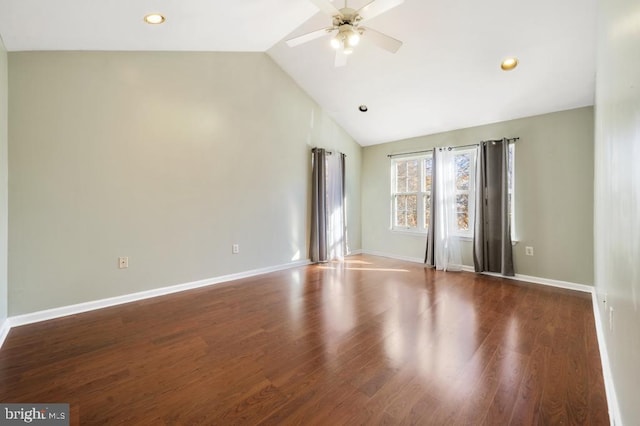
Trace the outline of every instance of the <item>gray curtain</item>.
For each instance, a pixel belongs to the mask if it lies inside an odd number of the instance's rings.
[[[435,259],[435,210],[433,207],[436,196],[436,158],[438,149],[433,149],[432,166],[431,194],[430,201],[431,205],[430,212],[430,218],[428,226],[426,251],[424,263],[428,266],[435,268],[436,264]]]
[[[331,153],[321,148],[313,148],[312,153],[312,200],[310,250],[310,260],[315,263],[324,262],[343,257],[347,251],[346,216],[344,199],[346,194],[345,175],[345,155],[338,152]]]
[[[311,225],[310,248],[310,258],[312,262],[327,262],[327,243],[326,238],[327,234],[326,229],[327,224],[326,211],[326,164],[325,159],[327,150],[315,147],[312,151],[312,202]]]
[[[504,139],[500,141],[484,142],[479,147],[476,170],[476,199],[473,250],[475,272],[496,272],[508,276],[514,276],[509,210],[508,185],[508,141]]]

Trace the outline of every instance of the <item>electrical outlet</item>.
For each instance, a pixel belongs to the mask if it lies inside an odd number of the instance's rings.
[[[534,250],[532,246],[526,246],[525,249],[525,254],[528,256],[533,256],[534,254]]]
[[[120,269],[128,268],[128,257],[119,257],[118,260]]]
[[[239,248],[239,244],[233,244],[232,247],[232,253],[234,254],[238,254],[240,249]]]

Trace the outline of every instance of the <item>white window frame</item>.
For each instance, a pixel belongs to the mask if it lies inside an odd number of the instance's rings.
[[[427,234],[427,227],[425,223],[425,211],[424,207],[426,198],[431,192],[431,188],[425,188],[425,173],[424,160],[428,158],[433,159],[432,151],[428,151],[421,155],[401,156],[395,156],[391,158],[390,171],[391,178],[390,211],[390,229],[394,231],[417,234]],[[419,187],[417,192],[396,192],[397,184],[396,164],[408,160],[418,160],[419,166]],[[395,221],[397,216],[396,211],[396,197],[399,195],[413,195],[415,194],[417,198],[417,225],[415,228],[403,226],[396,226]]]

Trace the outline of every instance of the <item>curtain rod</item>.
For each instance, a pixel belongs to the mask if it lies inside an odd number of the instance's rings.
[[[347,157],[348,156],[344,153],[337,151],[333,151],[323,148],[314,147],[313,149],[312,147],[312,152],[316,152],[315,151],[320,149],[324,149],[326,154],[328,155],[332,155],[335,153],[341,154],[345,157]]]
[[[449,149],[453,149],[469,147],[478,146],[484,143],[495,142],[499,142],[505,140],[509,143],[518,141],[521,138],[517,137],[512,138],[507,138],[495,140],[491,140],[481,141],[480,143],[457,146],[453,147],[449,147]],[[392,158],[392,157],[408,155],[422,153],[431,152],[436,148],[427,149],[423,150],[408,152],[393,154],[388,154],[387,157]]]

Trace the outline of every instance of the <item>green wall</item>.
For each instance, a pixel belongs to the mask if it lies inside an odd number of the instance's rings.
[[[362,219],[363,250],[420,261],[424,256],[426,237],[390,230],[390,163],[387,155],[441,146],[458,146],[476,143],[483,140],[507,137],[521,137],[516,146],[515,214],[518,243],[514,247],[514,263],[518,274],[588,285],[593,285],[593,108],[588,107],[542,115],[404,140],[380,145],[365,147],[363,154],[363,176],[362,209],[365,213]],[[463,241],[463,264],[473,266],[471,241]],[[534,256],[525,256],[525,246],[534,246]]]
[[[317,145],[347,153],[350,249],[360,249],[360,179],[361,147],[326,115],[265,53],[69,52],[9,52],[10,177],[9,286],[10,316],[293,262],[308,259],[308,215],[310,179],[310,148]],[[117,269],[117,256],[129,256],[129,269]],[[240,244],[240,254],[231,254],[233,243]]]
[[[596,84],[595,217],[595,280],[603,331],[615,389],[618,399],[621,418],[625,425],[636,425],[640,420],[639,388],[640,380],[640,53],[640,3],[636,0],[599,0],[597,77]],[[603,303],[606,294],[608,303]]]

